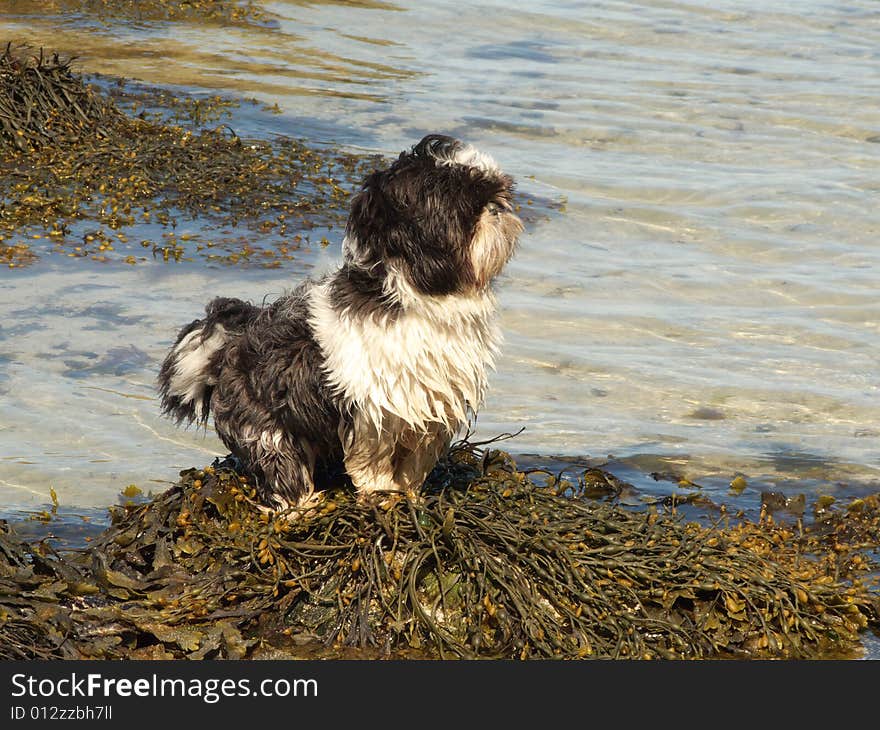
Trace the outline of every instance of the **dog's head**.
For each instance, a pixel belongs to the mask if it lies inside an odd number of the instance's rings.
[[[417,293],[428,295],[459,294],[485,289],[510,258],[523,227],[512,206],[513,178],[501,172],[491,157],[451,137],[433,134],[425,137],[409,151],[403,152],[389,168],[373,172],[365,179],[362,190],[353,198],[344,245],[346,259],[362,268],[401,275]]]

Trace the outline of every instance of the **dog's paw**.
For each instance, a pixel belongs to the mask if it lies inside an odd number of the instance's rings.
[[[375,507],[386,513],[402,502],[419,502],[419,494],[416,490],[408,489],[406,490],[396,491],[382,490],[384,491],[360,492],[357,496],[357,503],[362,506],[367,507]]]
[[[293,503],[278,495],[272,495],[272,505],[257,504],[259,511],[271,518],[280,518],[290,522],[306,520],[319,515],[326,499],[324,492],[314,492]]]

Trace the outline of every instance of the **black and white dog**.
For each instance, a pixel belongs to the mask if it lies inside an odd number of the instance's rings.
[[[511,204],[513,182],[489,156],[449,136],[428,135],[386,169],[371,173],[353,200],[345,234],[341,268],[317,281],[307,280],[289,294],[264,307],[229,298],[216,298],[207,305],[206,316],[184,327],[161,367],[158,384],[164,412],[180,422],[206,423],[211,411],[219,438],[257,479],[259,497],[267,507],[282,508],[305,503],[315,490],[315,471],[342,464],[359,493],[417,490],[471,413],[481,405],[486,387],[486,375],[501,342],[491,284],[511,256],[523,227]]]

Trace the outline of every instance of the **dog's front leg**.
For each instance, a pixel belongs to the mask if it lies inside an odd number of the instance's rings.
[[[393,433],[384,428],[377,428],[373,422],[360,415],[356,415],[352,423],[339,429],[343,447],[345,469],[360,495],[369,495],[377,492],[402,491],[395,479],[394,457],[396,444]]]
[[[419,489],[450,444],[451,436],[442,424],[428,424],[424,431],[408,431],[400,435],[393,458],[394,480],[401,490],[414,491]]]

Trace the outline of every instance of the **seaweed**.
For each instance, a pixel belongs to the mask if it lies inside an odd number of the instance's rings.
[[[253,658],[263,656],[498,658],[811,658],[858,655],[860,631],[878,626],[878,597],[870,579],[876,568],[870,554],[880,536],[880,495],[856,501],[844,510],[822,509],[821,518],[799,528],[763,515],[759,522],[719,520],[708,525],[685,521],[675,509],[626,510],[609,494],[599,500],[585,497],[585,490],[595,488],[596,468],[587,477],[550,479],[518,470],[509,453],[462,441],[438,464],[420,493],[363,500],[342,484],[330,488],[307,510],[269,513],[254,503],[254,482],[221,463],[182,472],[180,482],[147,504],[114,508],[112,524],[87,550],[60,555],[45,546],[17,546],[7,533],[0,551],[0,644],[8,656],[123,658]]]
[[[227,256],[234,262],[245,259],[274,267],[293,257],[293,251],[308,243],[311,229],[339,226],[345,221],[350,194],[365,173],[377,165],[378,156],[315,148],[302,141],[282,136],[269,140],[241,139],[227,123],[214,123],[239,102],[217,96],[199,100],[150,88],[133,89],[122,80],[103,91],[72,71],[71,60],[9,43],[0,57],[0,247],[0,260],[13,267],[30,263],[38,256],[32,244],[40,238],[65,256],[105,260],[115,257],[134,264],[147,252],[168,262],[197,254],[209,259]],[[264,238],[271,234],[273,246],[254,244],[252,236],[221,236],[220,242],[175,231],[180,218],[197,218],[218,228],[245,224]],[[167,228],[162,240],[130,241],[126,229],[152,224]]]

